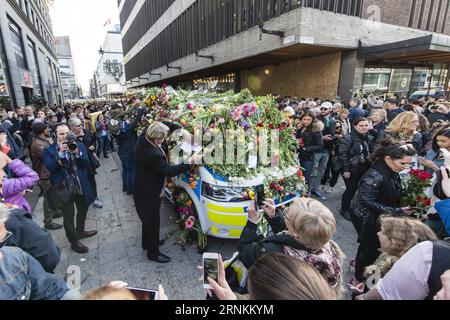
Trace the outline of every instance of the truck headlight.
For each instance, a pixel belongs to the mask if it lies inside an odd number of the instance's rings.
[[[234,187],[227,187],[217,186],[203,182],[202,183],[202,195],[212,200],[220,202],[240,202],[248,200],[244,193],[244,188]]]

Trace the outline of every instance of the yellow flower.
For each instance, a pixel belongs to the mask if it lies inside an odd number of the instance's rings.
[[[191,207],[193,203],[192,200],[190,200],[187,202],[187,206],[190,207]]]
[[[145,101],[147,105],[150,105],[151,104],[151,100],[149,99],[148,99]]]
[[[151,98],[152,100],[156,100],[156,96],[152,95]]]
[[[250,199],[253,200],[254,200],[255,192],[254,191],[250,191],[248,194]]]

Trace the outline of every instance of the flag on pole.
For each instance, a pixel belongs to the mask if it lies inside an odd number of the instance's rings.
[[[107,27],[106,26],[111,24],[111,20],[109,17],[104,24],[103,27]]]

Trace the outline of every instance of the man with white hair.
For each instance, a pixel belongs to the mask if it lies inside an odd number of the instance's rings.
[[[33,221],[31,214],[24,210],[18,209],[9,210],[5,205],[0,203],[0,245],[20,248],[35,258],[47,272],[53,272],[60,260],[60,251],[49,232],[41,228],[37,223]]]
[[[68,120],[68,125],[71,131],[74,133],[77,138],[77,140],[85,145],[86,149],[88,149],[88,154],[91,164],[91,165],[88,169],[88,177],[93,191],[95,195],[96,199],[93,204],[95,208],[103,208],[102,202],[98,198],[96,181],[95,178],[97,165],[99,165],[98,158],[96,158],[95,149],[96,151],[96,140],[92,134],[88,130],[84,129],[82,121],[78,118],[72,118]]]

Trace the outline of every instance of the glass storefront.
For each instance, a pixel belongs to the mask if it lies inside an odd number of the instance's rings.
[[[391,95],[395,93],[399,95],[408,97],[418,91],[424,91],[433,93],[437,91],[449,91],[450,88],[445,88],[449,72],[448,65],[435,64],[432,68],[422,67],[400,68],[364,68],[363,87],[366,94],[371,93],[377,95]]]
[[[207,91],[212,92],[223,93],[231,90],[235,90],[236,75],[234,74],[229,74],[221,76],[217,76],[198,79],[193,81],[193,89],[196,90]]]

